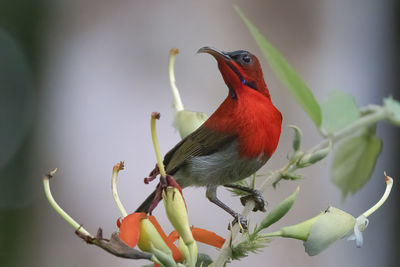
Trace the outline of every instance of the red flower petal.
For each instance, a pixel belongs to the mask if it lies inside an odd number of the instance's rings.
[[[210,245],[215,247],[220,248],[222,247],[225,241],[225,239],[218,235],[213,232],[204,229],[192,227],[191,229],[193,236],[196,241]],[[179,235],[176,230],[175,230],[171,232],[167,238],[172,243],[179,239]]]
[[[167,245],[171,250],[175,261],[180,261],[182,258],[181,252],[179,250],[173,243],[173,242],[170,241],[154,216],[148,216],[149,219],[157,230],[160,235]]]
[[[225,239],[218,235],[213,232],[204,229],[192,227],[192,233],[195,240],[209,245],[213,246],[217,248],[221,248],[223,245],[225,241]]]
[[[141,219],[146,218],[146,214],[142,212],[143,213],[133,213],[129,215],[122,219],[122,221],[120,224],[119,238],[127,245],[130,247],[135,247],[137,244],[139,237],[139,224]]]
[[[179,235],[176,230],[175,230],[171,232],[167,238],[169,241],[170,242],[172,243],[179,239]]]

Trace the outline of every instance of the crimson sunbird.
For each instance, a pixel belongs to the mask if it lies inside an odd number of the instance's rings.
[[[263,73],[258,59],[252,54],[243,50],[231,52],[223,52],[211,47],[202,47],[197,53],[208,53],[216,59],[218,67],[229,90],[227,97],[214,113],[196,130],[181,141],[166,154],[163,161],[168,175],[172,175],[182,188],[190,186],[206,186],[206,197],[212,202],[221,207],[235,218],[235,223],[238,219],[245,226],[246,220],[218,199],[216,192],[219,185],[238,189],[249,192],[255,199],[257,204],[255,209],[264,210],[264,201],[258,191],[233,184],[251,175],[261,168],[273,154],[278,144],[281,132],[282,116],[280,112],[272,103],[269,91],[263,77]],[[138,212],[150,212],[158,202],[159,195],[155,190],[136,211]],[[154,178],[159,172],[156,167],[150,175]]]

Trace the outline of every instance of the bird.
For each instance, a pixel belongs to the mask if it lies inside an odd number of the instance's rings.
[[[200,127],[178,143],[166,154],[163,160],[167,174],[173,176],[177,183],[183,188],[191,186],[200,187],[206,187],[206,197],[211,201],[232,215],[235,223],[239,221],[244,227],[248,221],[217,198],[217,187],[222,186],[234,188],[250,193],[258,203],[254,210],[264,210],[264,201],[260,193],[255,190],[235,184],[235,183],[255,173],[269,160],[277,148],[281,134],[282,114],[272,103],[269,90],[264,80],[261,66],[256,56],[245,50],[239,50],[231,52],[224,52],[212,47],[206,46],[199,49],[197,53],[206,53],[211,55],[216,59],[220,73],[228,89],[228,93],[225,99],[216,110]],[[148,212],[152,210],[161,198],[156,189],[137,209],[136,212]],[[154,179],[159,173],[157,166],[149,175]]]

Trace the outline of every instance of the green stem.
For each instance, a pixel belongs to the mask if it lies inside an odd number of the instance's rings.
[[[279,237],[283,235],[283,232],[281,231],[277,231],[275,232],[269,233],[262,235],[265,237]]]
[[[158,168],[162,177],[166,177],[166,172],[164,166],[163,161],[160,150],[157,136],[156,127],[156,120],[159,119],[160,115],[159,113],[153,112],[151,118],[151,130],[152,140],[156,156]]]
[[[169,67],[169,75],[170,85],[174,99],[174,107],[177,112],[180,111],[184,110],[184,107],[181,99],[180,94],[177,88],[176,83],[174,71],[174,65],[176,56],[179,52],[177,48],[173,48],[170,50]]]
[[[379,108],[375,107],[373,111],[360,118],[344,128],[337,131],[333,133],[326,139],[315,147],[310,150],[315,151],[325,147],[329,145],[329,140],[335,143],[345,137],[351,135],[361,129],[375,124],[380,121],[388,118],[388,113],[385,107],[380,106]]]
[[[57,204],[52,195],[50,188],[49,181],[52,176],[56,173],[57,169],[54,169],[54,170],[44,177],[43,181],[45,194],[50,204],[57,213],[74,228],[74,229],[82,234],[92,237],[92,235],[87,231],[70,216]]]

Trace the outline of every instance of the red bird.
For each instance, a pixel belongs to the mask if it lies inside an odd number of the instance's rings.
[[[273,154],[278,144],[281,132],[282,116],[278,109],[272,104],[268,88],[263,78],[262,70],[258,59],[252,54],[243,50],[231,52],[223,52],[211,47],[202,47],[197,53],[209,53],[217,60],[219,69],[226,84],[229,89],[229,93],[225,100],[203,125],[180,142],[165,155],[164,162],[167,174],[172,175],[182,188],[189,186],[206,186],[206,195],[208,199],[230,213],[236,220],[240,219],[242,224],[246,227],[246,220],[219,200],[216,195],[216,188],[221,185],[246,191],[254,195],[259,204],[255,209],[264,210],[264,202],[259,193],[252,189],[231,184],[251,175],[261,168]],[[154,208],[157,203],[155,190],[136,211],[148,212]],[[156,168],[150,175],[154,178],[158,173]]]

